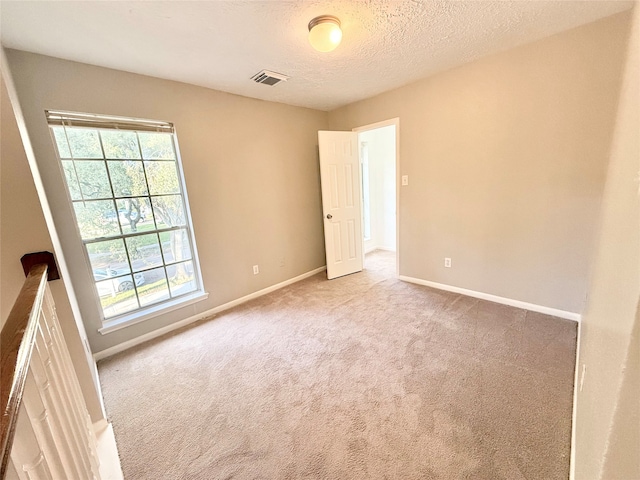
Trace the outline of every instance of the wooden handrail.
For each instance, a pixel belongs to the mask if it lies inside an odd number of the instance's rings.
[[[32,267],[6,322],[0,334],[0,357],[1,361],[0,382],[0,406],[2,410],[2,415],[0,421],[0,436],[1,457],[0,479],[5,477],[19,410],[38,326],[38,317],[41,310],[46,286],[48,268],[46,264],[39,264]]]

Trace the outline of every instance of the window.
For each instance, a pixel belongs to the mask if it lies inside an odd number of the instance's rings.
[[[201,291],[192,230],[188,214],[173,125],[167,123],[47,111],[47,117],[65,179],[69,197],[94,281],[96,294],[104,320],[143,311],[148,308]]]

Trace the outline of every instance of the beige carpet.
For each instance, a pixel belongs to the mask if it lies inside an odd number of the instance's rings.
[[[377,252],[367,257],[365,272],[327,282],[323,273],[243,305],[204,322],[100,362],[99,368],[107,410],[115,431],[126,479],[133,479],[559,479],[568,479],[576,323],[394,280],[392,254]]]

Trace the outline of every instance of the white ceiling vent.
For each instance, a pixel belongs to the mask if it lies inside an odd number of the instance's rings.
[[[265,85],[273,86],[281,82],[289,79],[290,77],[282,74],[266,70],[263,70],[251,77],[251,79],[257,83],[267,84]]]

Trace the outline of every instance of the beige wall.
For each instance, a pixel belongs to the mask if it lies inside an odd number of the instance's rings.
[[[456,68],[418,82],[336,110],[329,113],[330,129],[345,130],[399,116],[400,175],[409,175],[409,186],[400,187],[399,219],[400,274],[571,312],[581,312],[584,304],[588,266],[603,188],[620,80],[629,15],[624,13]],[[453,268],[443,268],[444,257],[452,257]]]
[[[19,259],[26,253],[53,249],[52,245],[19,134],[4,81],[0,79],[1,92],[0,105],[1,114],[0,121],[0,247],[0,310],[1,322],[5,321],[24,281],[25,276]],[[64,308],[62,304],[57,308]]]
[[[625,70],[603,201],[601,225],[595,262],[590,283],[588,305],[584,315],[579,350],[580,373],[586,366],[582,388],[577,394],[575,465],[575,478],[580,480],[603,479],[636,479],[640,478],[640,275],[640,16],[640,7],[636,4],[633,19],[632,35],[629,39]]]
[[[0,76],[0,268],[0,325],[4,324],[19,293],[25,278],[20,259],[26,253],[41,251],[53,251],[53,247],[20,136],[3,77]],[[101,402],[95,387],[97,380],[95,364],[83,345],[84,332],[77,325],[71,309],[65,287],[61,279],[49,283],[56,306],[56,309],[63,333],[67,342],[93,421],[99,420],[103,416]]]
[[[95,309],[82,308],[82,315],[93,351],[97,352],[324,265],[324,252],[317,152],[317,130],[327,129],[327,113],[251,99],[199,87],[16,51],[8,50],[7,55],[39,168],[44,178],[47,197],[52,207],[58,235],[62,239],[76,294],[81,298],[93,296],[89,270],[71,252],[80,248],[44,115],[45,108],[173,121],[177,130],[205,289],[211,294],[207,300],[105,335],[99,334],[100,321]],[[260,275],[253,276],[253,264],[260,264]]]

